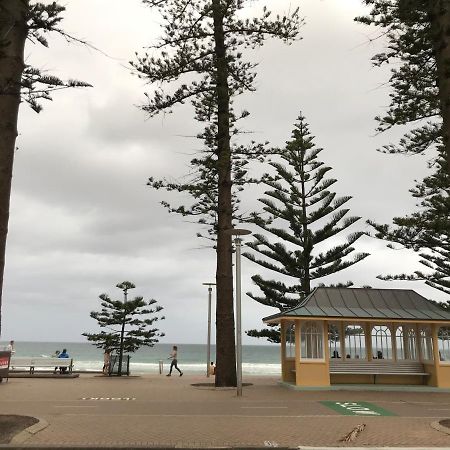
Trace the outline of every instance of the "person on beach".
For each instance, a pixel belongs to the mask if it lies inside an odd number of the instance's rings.
[[[59,354],[58,358],[69,358],[69,354],[68,354],[66,349],[63,349],[61,353]],[[60,367],[59,369],[61,374],[65,373],[67,369],[67,367]]]
[[[216,373],[216,367],[213,361],[212,361],[210,365],[209,370],[210,375],[213,375],[213,377]]]
[[[103,368],[102,370],[105,375],[108,375],[109,373],[110,364],[111,360],[111,354],[110,356],[111,350],[109,349],[105,349],[104,356],[104,363]]]
[[[11,352],[11,354],[12,356],[15,352],[14,344],[14,340],[11,340],[9,344],[7,345],[6,350]]]
[[[165,375],[167,376],[171,376],[173,368],[175,367],[176,369],[180,374],[180,378],[183,374],[183,372],[178,368],[177,363],[177,346],[173,346],[173,347],[172,351],[170,355],[167,359],[171,359],[172,360],[171,362],[169,374]]]

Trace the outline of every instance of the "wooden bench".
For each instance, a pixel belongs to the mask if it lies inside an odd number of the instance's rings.
[[[63,372],[66,373],[71,374],[73,370],[73,359],[69,358],[56,358],[34,357],[30,358],[22,357],[16,357],[12,356],[10,363],[10,370],[21,368],[25,368],[29,369],[29,373],[34,374],[36,368],[41,369],[52,368],[54,372],[55,372],[61,368],[67,368],[69,372]]]
[[[330,374],[355,375],[372,375],[374,379],[374,385],[376,382],[376,376],[379,375],[400,376],[404,375],[411,376],[427,376],[430,374],[425,372],[423,364],[416,361],[392,361],[383,359],[370,361],[350,359],[343,360],[331,359],[330,362]]]

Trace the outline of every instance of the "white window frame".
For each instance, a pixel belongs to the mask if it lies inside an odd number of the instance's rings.
[[[366,328],[364,324],[356,323],[344,323],[343,349],[342,360],[346,360],[348,359],[355,360],[359,359],[363,360],[367,360],[366,335]],[[347,335],[346,332],[347,327],[357,327],[362,329],[362,334],[357,334]],[[347,358],[347,355],[350,355],[350,358]],[[358,337],[358,342],[355,338]],[[349,344],[347,346],[347,339]],[[356,345],[357,342],[360,345]],[[359,350],[359,353],[356,352]]]
[[[370,330],[370,338],[372,354],[372,359],[378,360],[378,351],[381,351],[383,357],[382,360],[390,361],[394,361],[394,350],[392,334],[392,327],[388,324],[372,324]],[[381,346],[377,346],[379,341]],[[385,349],[384,342],[387,346]],[[390,331],[388,336],[387,331]],[[374,346],[374,339],[376,343]]]
[[[441,326],[438,330],[437,340],[438,344],[439,358],[439,365],[450,365],[450,326]],[[441,359],[442,357],[445,358],[445,354],[449,355],[449,359]]]
[[[422,361],[434,362],[434,352],[432,335],[432,331],[430,326],[421,326],[419,329],[420,353]],[[425,354],[425,346],[426,348],[428,354]]]
[[[325,362],[324,331],[323,322],[319,321],[302,321],[300,327],[300,360],[308,362]],[[318,338],[317,339],[316,344],[316,348],[313,350],[318,350],[321,355],[322,356],[312,357],[303,356],[304,350],[305,348],[305,354],[308,354],[308,343],[308,338],[311,340],[310,345],[312,345],[314,341],[314,337]],[[305,343],[305,346],[302,344]]]
[[[284,341],[285,349],[285,359],[287,359],[291,360],[295,359],[296,353],[295,349],[296,341],[295,333],[296,327],[296,322],[294,321],[290,321],[285,323],[285,343]],[[289,334],[291,329],[292,329],[292,341],[288,341]]]
[[[329,358],[332,359],[339,359],[339,360],[343,359],[343,355],[341,353],[342,343],[341,328],[340,323],[333,322],[329,322],[328,325],[327,342],[329,353]],[[338,341],[333,341],[330,337],[332,334],[329,327],[332,327],[338,332],[332,335],[334,336],[338,336]],[[332,358],[335,351],[339,354],[339,358]]]

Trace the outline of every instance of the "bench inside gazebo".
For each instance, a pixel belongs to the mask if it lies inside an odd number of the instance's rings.
[[[321,287],[316,289],[296,307],[262,319],[269,324],[281,324],[281,347],[282,381],[301,386],[328,386],[332,384],[390,384],[415,385],[419,384],[446,388],[450,387],[450,313],[411,290],[354,288],[329,288]]]

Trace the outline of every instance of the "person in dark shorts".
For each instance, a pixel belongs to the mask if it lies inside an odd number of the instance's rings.
[[[173,368],[175,367],[175,368],[180,374],[180,378],[183,374],[183,372],[178,368],[177,363],[177,346],[173,346],[173,348],[169,357],[167,358],[172,360],[171,362],[169,374],[165,375],[167,376],[171,376]]]
[[[66,349],[63,349],[61,353],[59,353],[58,358],[69,358],[69,354],[68,354]],[[67,369],[67,367],[59,367],[60,373],[61,374],[62,374],[66,373]]]

